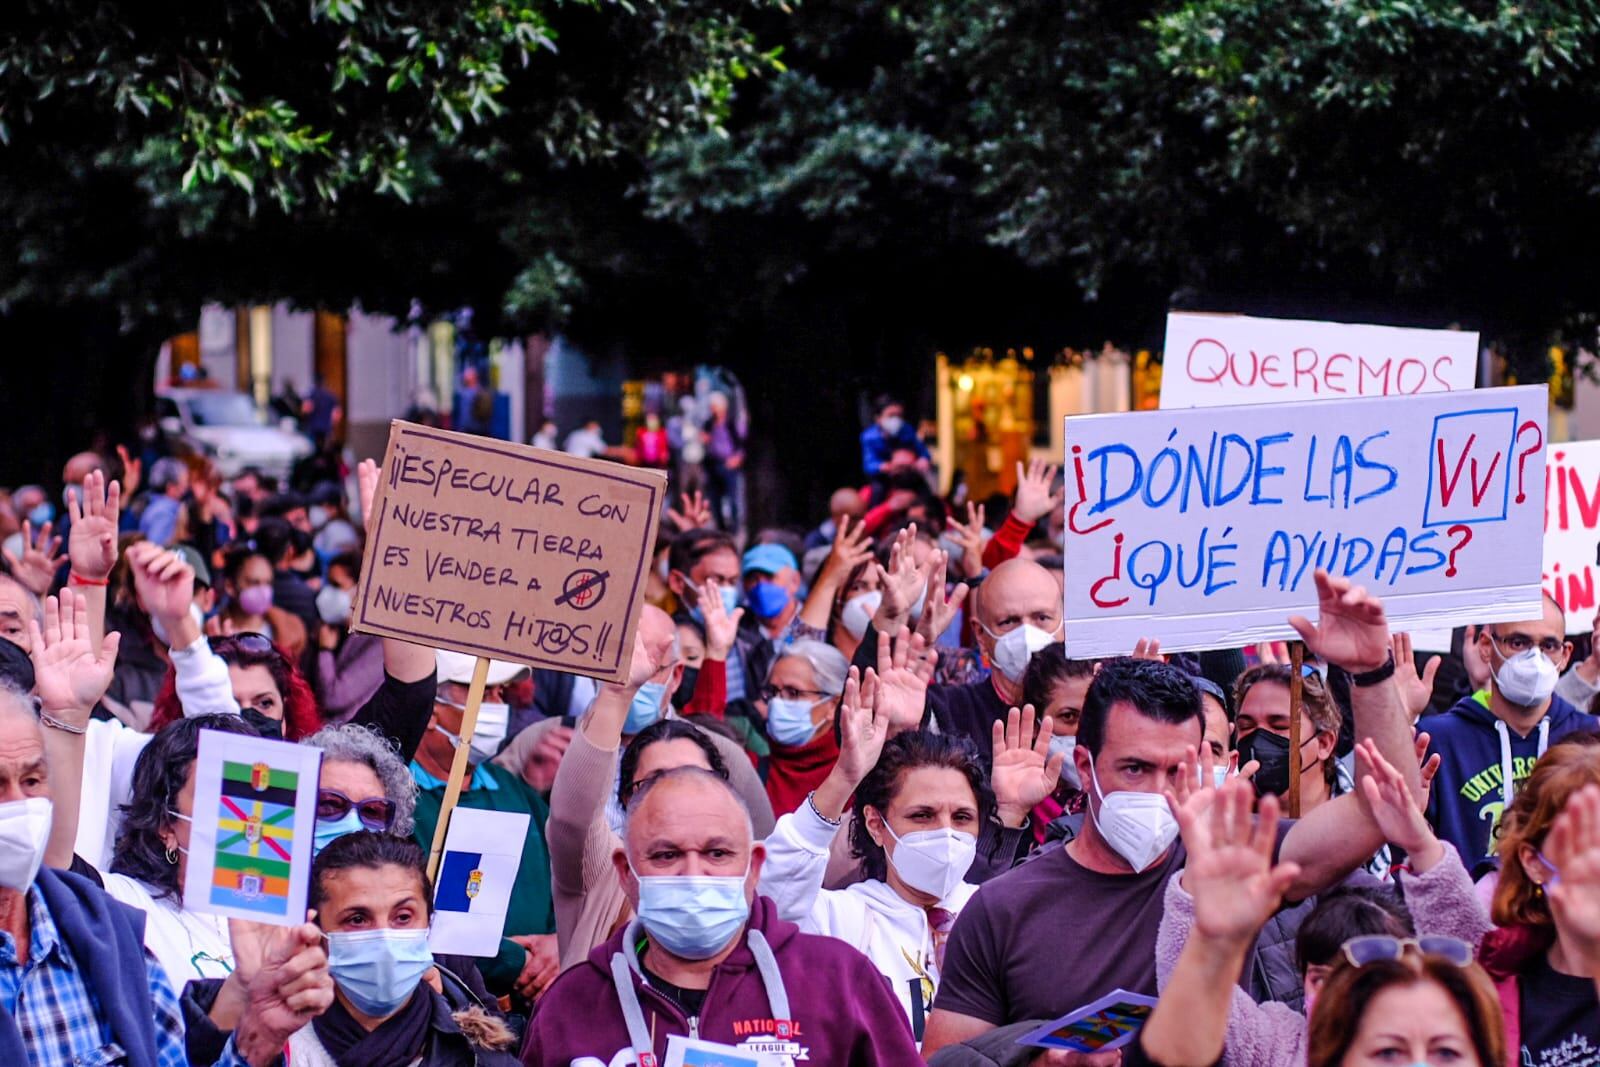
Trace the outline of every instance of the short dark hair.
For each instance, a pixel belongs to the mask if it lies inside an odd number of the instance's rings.
[[[354,580],[359,581],[361,572],[362,554],[358,551],[348,551],[335,556],[328,561],[327,568],[330,573],[335,566],[343,569]]]
[[[1309,966],[1333,964],[1345,942],[1355,937],[1378,934],[1404,938],[1416,936],[1411,914],[1392,886],[1375,884],[1340,887],[1321,895],[1300,926],[1295,939],[1295,958],[1299,973],[1303,976]]]
[[[852,855],[860,859],[863,871],[869,879],[885,880],[887,876],[887,858],[884,848],[873,840],[866,827],[865,810],[869,805],[886,817],[888,807],[900,789],[904,773],[922,767],[938,767],[956,770],[965,776],[976,798],[980,827],[990,818],[995,802],[984,760],[972,740],[962,735],[938,734],[915,730],[900,733],[885,743],[877,763],[857,787],[854,797],[850,839]]]
[[[197,755],[200,731],[208,729],[256,737],[256,732],[237,715],[217,714],[177,719],[156,732],[138,756],[134,767],[129,801],[120,806],[124,817],[116,839],[111,871],[144,883],[156,898],[179,899],[178,864],[169,860],[160,834],[172,824],[179,797]]]
[[[668,555],[669,568],[687,576],[703,558],[720,551],[726,551],[738,555],[736,543],[731,536],[722,531],[706,528],[698,528],[685,531],[673,540]]]
[[[633,779],[644,749],[658,742],[685,740],[695,743],[705,755],[711,772],[725,781],[730,779],[729,769],[718,748],[704,730],[688,722],[673,718],[661,718],[639,732],[624,750],[620,761],[618,780],[618,800],[625,810],[634,791]]]
[[[1123,657],[1103,661],[1088,691],[1077,733],[1077,745],[1096,757],[1102,746],[1111,709],[1118,702],[1130,704],[1138,713],[1158,721],[1177,724],[1193,721],[1198,724],[1201,738],[1204,734],[1204,713],[1199,691],[1188,674],[1164,662]]]
[[[306,497],[297,492],[287,491],[270,496],[260,502],[256,512],[263,518],[282,518],[292,511],[305,509],[309,506]]]
[[[421,846],[412,838],[363,830],[336,837],[316,855],[312,867],[308,906],[320,910],[326,898],[324,884],[327,876],[338,871],[356,868],[375,868],[392,865],[406,869],[415,874],[427,914],[431,917],[433,910],[433,894]]]
[[[903,401],[891,394],[885,393],[879,395],[874,399],[873,406],[874,417],[881,415],[886,409],[893,406],[904,407]]]
[[[1067,658],[1064,643],[1052,642],[1030,656],[1023,680],[1024,702],[1033,705],[1041,714],[1050,701],[1052,690],[1063,681],[1074,678],[1092,678],[1095,672],[1095,660],[1074,660]]]
[[[261,519],[250,543],[255,550],[268,559],[275,569],[289,553],[295,542],[294,530],[286,520],[280,517],[267,517]]]

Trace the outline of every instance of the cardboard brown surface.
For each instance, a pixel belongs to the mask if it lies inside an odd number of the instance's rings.
[[[626,678],[666,481],[662,473],[394,420],[373,508],[352,630],[618,682]]]

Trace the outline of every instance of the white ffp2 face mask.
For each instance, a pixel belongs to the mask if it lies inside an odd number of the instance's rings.
[[[1030,624],[1025,624],[1000,635],[996,635],[986,626],[982,627],[995,641],[991,659],[994,666],[1011,683],[1020,685],[1032,655],[1055,641],[1059,626],[1056,631],[1048,632]]]
[[[0,885],[23,892],[31,886],[42,864],[44,852],[51,828],[53,808],[50,799],[42,797],[31,797],[20,801],[0,803]]]
[[[1506,658],[1495,674],[1496,687],[1504,698],[1513,704],[1523,707],[1538,707],[1550,698],[1559,679],[1559,668],[1536,647],[1530,647],[1522,652]]]
[[[882,600],[882,592],[875,591],[857,595],[846,602],[841,610],[840,622],[855,638],[860,639],[865,633]]]
[[[944,901],[960,885],[975,858],[976,836],[952,829],[939,829],[909,833],[902,838],[896,835],[885,819],[883,825],[895,845],[887,858],[901,878],[908,886]]]
[[[1091,805],[1090,811],[1101,838],[1137,872],[1146,870],[1167,851],[1179,833],[1179,827],[1163,794],[1114,790],[1110,795],[1101,792],[1096,773],[1091,762],[1091,780],[1094,792],[1100,802],[1098,814]]]

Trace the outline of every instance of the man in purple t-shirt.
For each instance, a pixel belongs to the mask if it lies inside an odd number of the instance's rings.
[[[925,1056],[1015,1021],[1056,1019],[1118,988],[1156,994],[1154,950],[1165,884],[1183,865],[1183,850],[1165,798],[1182,764],[1203,743],[1204,717],[1198,689],[1183,671],[1158,661],[1118,659],[1103,664],[1085,699],[1073,760],[1088,793],[1088,817],[1078,838],[986,883],[962,911],[950,937],[940,985],[921,1049]],[[1291,618],[1311,652],[1350,671],[1357,740],[1371,736],[1386,759],[1405,770],[1414,790],[1419,785],[1410,722],[1395,684],[1388,628],[1381,604],[1362,589],[1318,571],[1319,622]],[[1384,838],[1353,792],[1329,802],[1289,828],[1281,843],[1281,858],[1301,864],[1301,874],[1288,899],[1301,900],[1342,879],[1381,846]],[[1085,1055],[1052,1051],[1035,1058],[1034,1064],[1107,1067],[1120,1061],[1120,1053]]]

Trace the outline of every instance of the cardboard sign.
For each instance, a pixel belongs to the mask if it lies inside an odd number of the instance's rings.
[[[617,681],[626,679],[665,483],[662,473],[394,421],[385,456],[351,629],[437,647]]]
[[[1470,391],[1474,387],[1478,357],[1478,335],[1474,332],[1174,312],[1168,315],[1160,401],[1162,408],[1201,407],[1351,397]]]
[[[1154,1009],[1158,998],[1117,989],[1104,997],[1040,1027],[1018,1039],[1017,1044],[1087,1053],[1113,1051],[1131,1043]]]
[[[1600,568],[1600,440],[1550,445],[1547,454],[1543,587],[1565,611],[1567,634],[1589,633],[1593,626],[1597,608],[1596,575]]]
[[[451,813],[443,857],[436,881],[435,911],[429,942],[434,953],[490,957],[497,955],[530,821],[529,814],[458,807]]]
[[[1545,502],[1545,385],[1420,396],[1085,416],[1066,419],[1066,614],[1068,655],[1077,658],[1127,654],[1139,637],[1154,637],[1172,651],[1235,647],[1296,636],[1285,620],[1293,613],[1316,618],[1315,570],[1320,566],[1381,595],[1395,631],[1537,617],[1540,610],[1538,541]]]
[[[296,925],[305,921],[322,751],[308,746],[219,731],[202,730],[197,752],[188,863],[184,891],[184,910],[210,913],[279,925]]]

